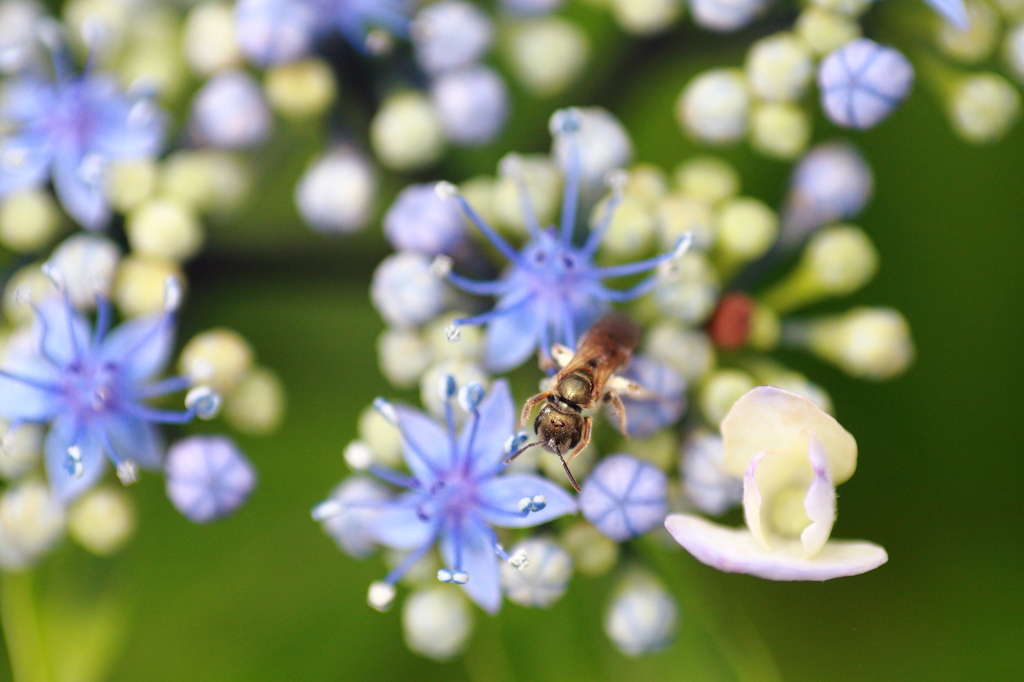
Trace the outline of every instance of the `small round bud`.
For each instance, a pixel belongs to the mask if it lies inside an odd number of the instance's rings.
[[[786,160],[794,159],[805,151],[811,136],[811,122],[806,111],[795,104],[781,102],[760,104],[753,108],[751,118],[751,143],[755,149],[766,156]]]
[[[600,461],[588,477],[579,496],[580,507],[584,517],[606,536],[620,542],[648,532],[661,525],[667,510],[667,479],[664,473],[652,465],[629,455],[618,454],[609,456]]]
[[[269,106],[285,117],[297,120],[311,119],[322,115],[335,99],[337,94],[334,76],[328,63],[320,58],[311,58],[305,60],[273,67],[267,70],[264,79],[264,90]]]
[[[768,5],[767,0],[691,0],[689,4],[694,22],[703,28],[718,32],[730,32],[735,31],[747,25],[764,12]]]
[[[431,85],[431,99],[445,134],[450,141],[459,145],[481,145],[492,141],[503,129],[509,114],[509,95],[504,80],[497,72],[487,66],[475,65],[460,70],[447,72],[438,77]]]
[[[581,574],[591,577],[603,576],[614,567],[619,557],[619,544],[602,534],[599,530],[589,523],[581,520],[569,528],[562,537],[562,543],[569,552],[577,569]]]
[[[622,440],[618,449],[624,453],[633,455],[642,460],[649,462],[664,471],[669,471],[675,463],[678,447],[678,439],[675,429],[662,429],[642,438],[633,437],[633,413],[629,413],[630,419],[629,425],[630,437]],[[679,402],[684,396],[680,395],[675,402]]]
[[[354,149],[343,147],[324,153],[309,165],[296,185],[294,197],[297,208],[304,221],[312,228],[325,233],[349,233],[360,230],[365,227],[372,211],[377,187],[376,172],[370,161]]]
[[[569,553],[555,542],[546,538],[531,538],[516,544],[510,552],[514,555],[525,554],[529,559],[528,563],[519,570],[506,563],[500,566],[501,584],[508,599],[521,606],[536,608],[549,608],[564,595],[573,571],[573,562]]]
[[[796,101],[803,97],[813,74],[813,58],[806,44],[794,34],[782,32],[772,35],[755,42],[748,51],[745,69],[751,91],[759,98],[770,101]]]
[[[643,353],[656,360],[663,362],[676,369],[687,382],[698,382],[711,368],[715,362],[715,351],[706,333],[698,329],[690,329],[677,322],[669,320],[662,320],[655,324],[645,335]]]
[[[734,369],[721,369],[713,372],[706,378],[699,392],[699,403],[701,410],[709,424],[717,428],[735,402],[743,395],[755,387],[755,381],[749,374],[743,371]]]
[[[125,227],[129,243],[133,251],[141,255],[177,261],[186,260],[195,254],[203,244],[204,238],[203,230],[194,212],[186,205],[170,199],[159,198],[146,201],[131,212],[127,218]]]
[[[226,395],[224,409],[225,420],[234,428],[245,433],[266,434],[275,431],[280,424],[283,417],[285,404],[285,393],[283,385],[276,373],[266,367],[256,367],[247,372],[233,390]]]
[[[256,484],[256,474],[253,467],[231,440],[221,436],[192,436],[176,443],[169,448],[165,464],[166,488],[168,496],[176,509],[195,523],[206,523],[229,515],[242,505]]]
[[[12,75],[41,60],[40,52],[35,30],[43,17],[43,6],[32,0],[16,0],[0,3],[0,73]]]
[[[396,589],[392,584],[379,581],[371,583],[368,591],[367,602],[373,608],[381,612],[385,612],[390,609],[396,595]]]
[[[711,515],[719,515],[738,504],[742,498],[742,481],[729,475],[724,468],[722,437],[716,434],[702,429],[692,433],[683,444],[681,470],[683,478],[683,491],[688,501],[701,512]]]
[[[822,318],[812,321],[804,337],[809,348],[821,357],[834,363],[850,374],[857,377],[878,380],[888,379],[901,374],[913,360],[915,353],[908,323],[898,311],[888,308],[857,307],[842,315]],[[783,329],[783,339],[789,341],[793,336],[785,323]]]
[[[43,428],[35,424],[21,424],[12,429],[10,422],[0,419],[0,477],[9,480],[19,479],[33,469],[41,460],[43,441]]]
[[[421,168],[437,161],[444,152],[445,139],[442,124],[432,104],[424,94],[413,91],[406,91],[391,96],[385,99],[371,123],[370,136],[372,146],[382,164],[393,170],[406,171]]]
[[[682,12],[684,4],[681,0],[610,0],[611,10],[617,22],[626,32],[639,35],[649,35],[666,30],[678,19]]]
[[[13,326],[31,323],[35,317],[31,303],[37,303],[44,298],[54,296],[58,294],[52,283],[42,272],[38,263],[19,268],[8,280],[4,288],[3,301],[3,310],[8,322]]]
[[[656,232],[656,220],[653,212],[644,201],[628,195],[621,198],[610,223],[601,241],[601,252],[616,262],[628,262],[636,259],[650,250]],[[609,198],[595,205],[590,223],[595,224],[606,212]]]
[[[660,650],[668,646],[674,637],[678,619],[678,608],[673,598],[655,578],[645,571],[638,569],[622,580],[616,590],[604,620],[605,632],[619,650],[630,656],[639,656]]]
[[[442,587],[414,591],[404,602],[402,612],[402,622],[405,641],[410,650],[433,660],[442,661],[450,659],[461,653],[468,641],[473,629],[473,617],[465,597],[460,591]]]
[[[527,91],[538,97],[548,97],[563,91],[578,78],[587,64],[590,48],[586,33],[575,24],[560,17],[555,16],[523,22],[515,27],[507,44],[507,57],[513,73]]]
[[[151,158],[112,160],[105,176],[105,193],[112,206],[116,209],[123,212],[131,211],[153,196],[157,184],[158,172],[157,162]]]
[[[234,6],[235,36],[241,50],[250,60],[262,66],[293,61],[307,54],[311,48],[317,20],[313,6],[293,0],[240,0]]]
[[[70,507],[67,520],[69,536],[91,553],[101,556],[107,556],[121,548],[134,532],[136,521],[135,511],[128,496],[121,490],[111,487],[100,487],[87,492]]]
[[[197,417],[203,420],[209,420],[215,418],[219,413],[221,405],[221,395],[209,387],[205,386],[196,386],[188,391],[185,398],[185,405],[190,410],[194,410]]]
[[[895,48],[883,46],[866,38],[860,38],[849,42],[828,55],[820,64],[818,75],[822,106],[831,121],[843,127],[862,129],[871,128],[886,118],[898,107],[909,92],[914,80],[914,71],[909,61]]]
[[[557,111],[552,116],[548,126],[553,130],[552,155],[557,161],[564,178],[569,174],[571,154],[578,155],[580,181],[585,192],[601,193],[605,191],[605,179],[608,173],[627,165],[633,157],[633,146],[627,130],[616,117],[600,106]],[[560,119],[565,121],[567,112],[572,112],[571,119],[573,123],[570,130],[562,130],[554,124]]]
[[[243,71],[231,70],[216,74],[198,91],[192,103],[190,129],[200,142],[214,147],[234,149],[260,145],[268,139],[273,125],[272,116],[263,95],[261,87],[253,77]]]
[[[182,50],[185,59],[193,71],[200,76],[209,76],[217,72],[239,66],[242,58],[236,39],[233,10],[231,6],[217,2],[202,2],[192,7],[186,17],[182,31]]]
[[[677,186],[687,197],[713,205],[737,195],[740,189],[740,177],[734,167],[724,160],[714,156],[695,156],[680,164],[674,172],[674,178]]]
[[[746,134],[751,101],[744,72],[734,69],[712,69],[699,75],[688,83],[676,102],[676,117],[681,127],[698,141],[715,144],[736,142]]]
[[[1003,51],[1004,59],[1011,68],[1019,81],[1024,81],[1024,21],[1008,30],[1005,40]]]
[[[41,189],[29,188],[12,192],[5,197],[0,205],[0,244],[14,252],[32,252],[41,249],[55,236],[60,225],[60,214],[50,193]]]
[[[695,249],[705,251],[713,244],[715,237],[715,219],[714,212],[710,204],[681,194],[672,194],[659,201],[655,210],[655,223],[658,245],[661,250],[671,249],[684,235],[692,235]]]
[[[120,248],[107,238],[87,233],[73,235],[62,242],[54,251],[48,263],[54,270],[60,273],[69,299],[74,307],[81,310],[95,309],[97,297],[107,298],[111,296],[115,272],[121,255]]]
[[[981,143],[991,142],[1002,137],[1018,117],[1021,107],[1021,99],[1017,90],[1003,77],[995,73],[985,72],[966,76],[955,88],[949,105],[951,119],[954,129],[961,137],[970,142]]]
[[[379,362],[382,373],[393,385],[403,388],[415,386],[423,374],[434,360],[434,354],[429,343],[424,338],[421,332],[413,328],[398,329],[388,328],[379,336],[377,345]]]
[[[684,255],[674,263],[674,267],[670,274],[664,275],[654,289],[653,296],[658,309],[665,316],[690,324],[698,324],[704,321],[713,311],[717,301],[720,287],[717,280],[717,276],[705,256],[699,253],[692,252]]]
[[[180,372],[190,377],[193,383],[209,385],[219,391],[226,393],[232,392],[245,375],[252,368],[254,353],[249,343],[237,332],[224,328],[217,328],[196,335],[186,345],[181,353],[178,365]]]
[[[382,261],[374,273],[370,290],[371,299],[375,307],[387,323],[396,327],[405,327],[421,325],[439,314],[444,307],[446,292],[444,283],[431,270],[431,258],[419,253],[405,251],[390,255]]]
[[[402,444],[400,432],[390,423],[371,405],[364,409],[358,420],[358,436],[372,448],[375,459],[389,466],[398,466],[402,460]]]
[[[247,193],[250,181],[247,168],[238,157],[226,152],[207,149],[203,150],[179,150],[170,154],[161,165],[160,192],[163,196],[189,206],[201,212],[214,210],[224,212],[233,210],[241,204]]]
[[[558,168],[548,156],[519,156],[514,157],[506,156],[501,163],[501,177],[495,185],[491,197],[495,220],[498,226],[518,236],[526,236],[526,228],[522,211],[522,201],[520,197],[520,186],[525,185],[527,195],[540,224],[545,225],[552,222],[560,205],[562,188],[562,177]],[[514,164],[507,163],[510,158],[516,159]]]
[[[114,292],[114,299],[123,315],[129,317],[165,310],[167,283],[168,279],[172,278],[179,283],[183,282],[183,275],[174,262],[161,259],[129,255],[120,261],[115,277]]]
[[[469,66],[479,61],[489,49],[493,39],[494,27],[488,15],[473,4],[460,0],[441,0],[423,8],[415,17],[412,33],[412,38],[417,64],[427,73],[433,75]]]
[[[1001,27],[1000,19],[996,11],[990,4],[976,0],[967,0],[965,4],[969,26],[965,29],[947,21],[937,22],[936,29],[936,41],[940,50],[948,56],[965,63],[978,63],[990,57],[996,46]]]
[[[430,255],[450,253],[465,240],[466,229],[458,203],[450,196],[444,197],[438,190],[442,183],[426,184],[411,185],[402,190],[384,216],[383,227],[385,237],[396,250],[416,251]],[[444,183],[448,188],[455,189],[450,183]]]
[[[775,212],[762,201],[748,197],[740,197],[726,201],[718,211],[715,250],[726,270],[732,269],[740,264],[756,259],[768,251],[774,243],[778,235],[779,220]]]
[[[372,448],[364,441],[356,440],[349,443],[345,448],[343,452],[343,456],[347,465],[354,471],[362,471],[367,469],[375,463],[375,457]]]
[[[53,497],[48,486],[40,480],[31,479],[7,488],[0,496],[0,567],[17,570],[29,567],[56,544],[63,534],[65,526],[65,514],[63,509]]]
[[[379,511],[375,504],[387,502],[389,494],[387,488],[375,479],[359,475],[348,477],[333,490],[329,498],[315,507],[312,513],[313,519],[321,523],[324,530],[337,544],[347,554],[356,558],[366,557],[374,551],[376,544],[370,526],[376,520]]]
[[[847,16],[812,5],[807,7],[800,13],[795,26],[797,34],[804,40],[814,54],[819,57],[829,54],[843,45],[861,36],[860,25],[854,20]]]

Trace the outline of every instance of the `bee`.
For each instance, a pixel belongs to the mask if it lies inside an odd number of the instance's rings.
[[[549,389],[531,397],[525,402],[521,416],[520,428],[526,424],[534,408],[539,404],[544,403],[534,423],[534,430],[539,439],[511,454],[504,462],[509,463],[525,450],[538,445],[559,457],[570,482],[576,490],[581,491],[567,464],[586,447],[591,440],[592,418],[582,415],[582,410],[593,409],[602,403],[611,405],[618,419],[621,432],[628,435],[626,415],[619,393],[632,397],[650,397],[639,385],[614,374],[627,363],[640,340],[640,326],[623,313],[613,312],[601,317],[580,340],[575,354],[565,346],[552,346],[552,357],[561,369],[551,380]]]

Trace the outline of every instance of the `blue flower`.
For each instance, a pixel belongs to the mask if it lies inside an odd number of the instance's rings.
[[[622,453],[604,458],[587,477],[580,495],[580,506],[585,518],[607,537],[617,541],[624,541],[648,532],[661,525],[667,512],[667,476],[652,464]]]
[[[206,523],[229,515],[244,503],[256,484],[256,475],[254,467],[231,440],[223,436],[199,436],[190,437],[176,443],[168,450],[165,468],[167,494],[173,505],[185,516],[195,523]]]
[[[367,469],[376,476],[405,490],[385,502],[369,500],[361,504],[375,511],[364,519],[367,526],[360,535],[392,548],[411,552],[381,583],[373,583],[370,592],[370,604],[382,610],[390,605],[396,582],[437,543],[446,568],[437,573],[440,580],[463,585],[468,596],[490,613],[496,613],[502,605],[498,557],[520,566],[524,563],[520,557],[510,557],[498,543],[492,527],[518,528],[535,526],[576,511],[574,499],[555,483],[533,475],[501,475],[517,413],[506,381],[496,381],[485,400],[480,384],[469,384],[458,391],[458,403],[470,416],[460,432],[456,431],[453,403],[456,395],[454,380],[446,380],[447,426],[440,426],[419,410],[378,399],[375,404],[379,412],[400,429],[408,475],[374,464]],[[322,521],[347,513],[351,505],[334,496],[315,508],[313,518]]]
[[[493,281],[475,281],[449,271],[446,276],[453,285],[471,294],[497,297],[493,310],[473,317],[457,320],[455,324],[485,324],[485,364],[492,373],[505,372],[521,364],[537,349],[548,359],[552,342],[575,348],[578,336],[587,330],[609,307],[610,303],[632,300],[652,290],[657,282],[656,276],[651,276],[624,291],[611,289],[604,285],[604,279],[629,276],[650,271],[677,257],[689,242],[683,239],[675,250],[652,258],[622,265],[598,267],[593,260],[621,197],[621,189],[617,189],[582,246],[573,244],[580,184],[580,159],[575,137],[579,121],[578,111],[567,110],[555,115],[556,134],[570,136],[568,167],[563,198],[560,229],[553,226],[541,228],[524,187],[520,187],[522,210],[529,233],[527,241],[518,252],[494,230],[449,183],[439,183],[438,190],[441,195],[454,195],[469,218],[511,265],[501,278]]]
[[[174,330],[173,304],[165,312],[134,318],[109,331],[112,313],[109,301],[100,299],[95,330],[71,305],[64,291],[60,298],[48,298],[35,306],[35,322],[30,334],[15,335],[7,346],[0,374],[0,417],[18,425],[24,422],[51,423],[44,447],[47,474],[56,498],[66,503],[92,487],[106,470],[104,453],[117,467],[118,476],[127,484],[137,476],[137,467],[159,469],[165,449],[157,423],[184,423],[196,416],[213,417],[220,399],[206,388],[194,388],[186,398],[187,410],[182,412],[153,408],[145,402],[152,398],[188,388],[190,381],[186,376],[153,381],[165,366],[172,349]],[[180,297],[171,295],[171,304]]]
[[[0,198],[17,189],[37,186],[52,178],[57,195],[65,209],[78,223],[89,229],[102,228],[110,218],[110,210],[103,193],[103,180],[107,164],[112,160],[145,157],[158,153],[163,138],[164,116],[149,98],[123,94],[112,75],[103,73],[71,74],[68,56],[56,47],[53,54],[55,80],[26,76],[5,84],[5,101],[0,113],[0,130],[9,129],[10,133],[0,135]]]
[[[891,114],[902,102],[913,84],[914,70],[909,61],[895,48],[883,46],[867,38],[859,38],[850,41],[830,53],[819,65],[818,80],[823,108],[831,121],[842,127],[865,129],[873,127]]]

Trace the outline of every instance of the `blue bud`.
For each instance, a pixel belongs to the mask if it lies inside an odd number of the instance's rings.
[[[827,56],[819,66],[818,79],[824,110],[830,119],[839,126],[862,129],[871,128],[891,114],[908,94],[914,79],[913,67],[903,54],[894,48],[880,45],[869,39],[861,38],[850,41]]]
[[[651,464],[629,455],[620,454],[607,457],[591,472],[583,486],[579,501],[584,517],[606,536],[617,541],[623,541],[643,534],[661,525],[667,512],[667,476]]]
[[[465,239],[465,227],[458,203],[451,198],[441,198],[430,183],[408,186],[400,193],[385,215],[383,221],[384,236],[397,251],[414,251],[430,255],[450,253]]]
[[[194,436],[178,442],[169,449],[165,466],[167,494],[174,506],[184,515],[195,523],[206,523],[230,514],[244,502],[256,484],[256,475],[253,467],[231,440],[222,436]]]

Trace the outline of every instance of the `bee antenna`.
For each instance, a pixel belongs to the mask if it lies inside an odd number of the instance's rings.
[[[505,464],[509,464],[516,458],[525,451],[535,446],[542,445],[543,441],[535,441],[524,446],[519,449],[507,457],[504,461]]]
[[[561,453],[558,453],[559,458],[563,466],[565,472],[569,480],[573,487],[577,492],[581,492],[581,489],[571,472],[566,462]]]

